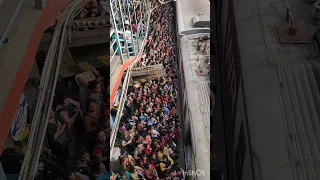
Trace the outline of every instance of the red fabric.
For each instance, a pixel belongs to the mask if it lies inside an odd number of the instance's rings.
[[[177,128],[175,131],[175,139],[178,139],[176,140],[180,139],[180,132]]]
[[[93,148],[93,155],[103,154],[102,153],[102,151],[98,148]]]
[[[134,24],[132,24],[132,30],[135,35],[137,31],[136,25]]]
[[[168,99],[167,98],[163,98],[163,100],[167,105],[168,103]]]

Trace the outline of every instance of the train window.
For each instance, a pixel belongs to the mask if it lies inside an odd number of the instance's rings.
[[[237,176],[237,180],[241,180],[242,173],[244,160],[246,152],[246,144],[245,139],[244,126],[242,121],[241,124],[239,136],[237,149],[236,154],[236,164]]]

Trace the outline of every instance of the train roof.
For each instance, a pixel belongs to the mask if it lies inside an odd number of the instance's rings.
[[[196,35],[198,36],[193,35],[185,36],[181,38],[180,44],[182,55],[182,59],[183,63],[186,88],[188,93],[188,99],[190,111],[198,115],[197,119],[198,119],[203,126],[203,128],[209,143],[210,135],[210,78],[209,74],[210,68],[208,62],[210,56],[210,52],[197,51],[198,42],[202,42],[198,39],[201,34]],[[203,70],[203,74],[199,75],[199,65]],[[209,149],[209,144],[207,144],[207,145]]]
[[[314,4],[306,4],[307,0],[303,1],[289,1],[290,8],[294,18],[294,25],[297,29],[298,34],[293,37],[288,35],[287,32],[290,22],[286,20],[286,2],[281,0],[258,1],[233,1],[236,21],[244,90],[250,130],[252,149],[258,155],[261,173],[263,179],[269,180],[297,179],[301,180],[320,179],[320,155],[320,127],[319,123],[320,111],[320,100],[318,83],[319,63],[313,60],[320,58],[316,56],[309,58],[311,52],[318,52],[313,48],[312,37],[316,30],[316,26],[312,25],[312,13],[314,8]],[[222,9],[228,9],[227,3]],[[224,23],[222,27],[228,27]]]
[[[175,2],[180,5],[176,6],[180,9],[180,13],[182,14],[181,18],[183,19],[184,29],[189,29],[193,28],[196,23],[201,24],[200,26],[204,27],[208,27],[208,23],[210,28],[210,2],[207,0],[179,0]]]
[[[198,46],[199,42],[203,45],[203,41],[198,37],[203,35],[199,33],[197,36],[193,35],[187,35],[180,38],[180,43],[181,57],[180,61],[182,61],[183,65],[184,78],[186,95],[187,102],[186,106],[188,107],[187,111],[188,115],[194,153],[196,154],[195,157],[196,169],[202,170],[207,173],[205,177],[198,177],[198,179],[205,179],[210,176],[210,107],[210,78],[209,74],[210,68],[208,62],[210,62],[210,55],[209,51],[205,51],[205,48],[203,47],[199,50]],[[202,72],[199,71],[199,64],[201,66]],[[210,44],[208,42],[208,47]]]

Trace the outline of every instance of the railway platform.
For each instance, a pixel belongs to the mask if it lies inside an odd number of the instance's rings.
[[[22,92],[30,74],[35,77],[39,75],[33,67],[34,63],[34,58],[41,40],[43,32],[51,25],[54,24],[58,13],[71,1],[67,0],[55,0],[48,4],[42,8],[36,7],[34,6],[40,1],[28,0],[20,1],[16,0],[14,1],[4,0],[0,2],[0,35],[9,39],[9,43],[0,47],[0,81],[2,85],[0,87],[0,121],[1,125],[0,130],[0,155],[1,153],[5,142],[9,133],[10,126],[16,112]]]

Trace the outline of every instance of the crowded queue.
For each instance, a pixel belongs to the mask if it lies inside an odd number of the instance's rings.
[[[56,179],[85,180],[96,179],[105,180],[109,179],[109,139],[109,114],[107,105],[108,103],[109,95],[107,92],[108,81],[107,77],[102,77],[102,74],[107,74],[106,68],[102,68],[97,70],[96,69],[77,75],[71,80],[76,88],[70,88],[71,90],[64,88],[68,82],[60,82],[56,90],[51,112],[47,128],[46,137],[38,166],[37,179]]]
[[[142,59],[136,66],[140,67],[162,63],[166,71],[165,76],[151,80],[143,84],[135,84],[129,91],[119,129],[122,137],[120,161],[122,168],[122,172],[111,172],[111,179],[130,179],[134,180],[143,179],[153,180],[160,179],[166,179],[181,180],[185,179],[183,169],[179,167],[179,153],[180,126],[181,122],[177,113],[177,75],[176,77],[177,70],[175,64],[173,19],[173,9],[169,4],[161,5],[153,2],[153,6],[158,5],[158,8],[153,11],[150,20],[151,29],[145,49],[145,54]]]
[[[91,18],[101,16],[106,16],[110,14],[110,6],[109,1],[105,0],[87,0],[87,2],[85,6],[82,10],[77,17],[78,19]]]

